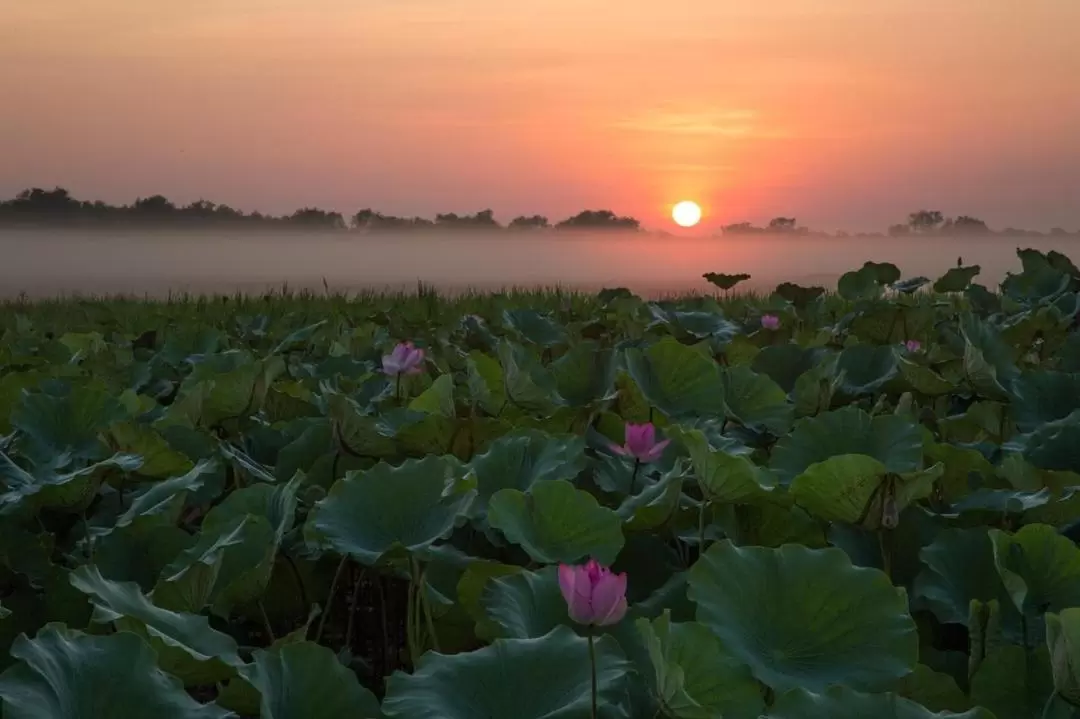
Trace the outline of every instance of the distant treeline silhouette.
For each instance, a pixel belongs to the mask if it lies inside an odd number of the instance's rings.
[[[542,215],[516,217],[506,227],[495,221],[493,210],[483,210],[472,215],[438,214],[434,220],[418,217],[394,217],[366,208],[346,218],[342,213],[311,207],[301,208],[289,215],[275,216],[256,212],[248,213],[203,199],[180,207],[160,194],[138,199],[130,205],[117,206],[98,201],[81,201],[72,196],[68,190],[59,187],[51,190],[36,188],[24,190],[14,198],[0,203],[0,226],[124,226],[190,228],[228,227],[233,228],[345,231],[462,229],[475,230],[601,229],[638,231],[641,223],[635,218],[620,216],[609,210],[586,210],[553,225]]]
[[[349,216],[313,207],[304,207],[288,215],[276,216],[256,212],[246,213],[226,205],[202,200],[179,206],[160,194],[139,199],[129,205],[111,205],[105,202],[78,200],[66,189],[57,187],[51,190],[36,188],[24,190],[12,199],[0,202],[0,227],[96,227],[269,229],[348,232],[452,230],[528,231],[547,230],[603,230],[642,231],[639,220],[607,210],[585,210],[553,224],[543,215],[518,216],[504,226],[495,220],[493,210],[487,209],[469,215],[437,214],[434,219],[386,215],[371,209],[363,209]],[[1012,228],[995,231],[980,219],[965,215],[949,218],[936,210],[920,210],[910,214],[906,222],[889,226],[887,233],[873,232],[827,234],[798,225],[795,217],[775,217],[763,228],[747,222],[726,225],[720,229],[724,235],[785,234],[813,236],[900,237],[911,235],[964,235],[1001,234],[1015,236],[1044,236],[1042,232]],[[1065,237],[1071,233],[1061,228],[1053,228],[1048,235]]]

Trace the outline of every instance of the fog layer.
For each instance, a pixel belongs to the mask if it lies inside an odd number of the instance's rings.
[[[784,281],[831,286],[842,273],[869,260],[897,263],[906,277],[921,275],[936,278],[959,261],[983,266],[979,281],[993,287],[1009,271],[1019,271],[1016,247],[1056,250],[1078,259],[1080,244],[1073,238],[988,236],[974,237],[835,238],[767,236],[709,238],[661,237],[651,235],[531,233],[493,235],[462,233],[410,235],[168,233],[101,234],[70,231],[0,231],[0,297],[43,297],[78,294],[132,294],[166,298],[169,294],[255,292],[281,288],[341,291],[414,289],[419,281],[446,291],[558,285],[583,291],[623,285],[645,296],[711,289],[701,276],[703,272],[750,273],[753,278],[741,287],[767,290]]]

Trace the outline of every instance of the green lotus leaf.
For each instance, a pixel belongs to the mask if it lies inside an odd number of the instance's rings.
[[[1023,457],[1036,467],[1047,470],[1075,472],[1080,474],[1080,410],[1063,419],[1045,423],[1027,437],[1023,444]]]
[[[792,395],[795,406],[795,413],[797,417],[815,416],[830,409],[843,381],[843,376],[837,372],[838,353],[825,356],[813,367],[800,375],[796,380]]]
[[[617,509],[617,513],[624,521],[629,531],[641,531],[655,529],[667,523],[674,517],[682,502],[682,488],[685,477],[681,465],[669,472],[664,473],[656,482],[648,485],[636,494],[628,496]]]
[[[10,424],[22,432],[27,442],[27,451],[36,461],[59,455],[67,455],[76,459],[99,459],[105,450],[98,434],[110,426],[126,417],[126,411],[113,392],[100,383],[80,385],[53,382],[42,386],[43,391],[23,394],[22,403],[11,413]]]
[[[609,399],[614,396],[614,387],[616,363],[616,354],[612,349],[603,347],[594,341],[586,341],[576,344],[549,366],[555,381],[555,387],[559,397],[567,404],[574,407],[582,407],[592,403]]]
[[[791,434],[781,438],[773,450],[771,465],[783,483],[788,483],[811,465],[837,455],[856,454],[866,455],[880,461],[890,473],[905,473],[919,469],[923,452],[923,439],[918,427],[905,417],[896,415],[872,416],[857,407],[849,407],[798,420]]]
[[[259,714],[260,719],[381,719],[382,715],[377,699],[370,691],[360,685],[354,672],[344,666],[330,649],[311,642],[302,641],[283,645],[272,650],[256,650],[253,655],[254,663],[243,668],[241,673],[261,695]]]
[[[1006,400],[1011,398],[1008,388],[1017,374],[1015,359],[1016,350],[1007,344],[995,326],[975,316],[969,314],[962,316],[960,325],[961,333],[964,342],[963,355],[963,368],[964,376],[968,383],[982,395],[991,399]]]
[[[818,693],[832,684],[847,684],[853,688],[872,690],[886,687],[915,668],[918,651],[918,635],[908,611],[905,590],[894,587],[880,570],[853,566],[845,552],[836,548],[813,550],[795,544],[778,548],[738,547],[725,540],[711,546],[689,571],[689,598],[697,604],[697,620],[709,626],[732,655],[749,665],[757,678],[780,693],[799,686]]]
[[[725,343],[740,332],[738,325],[726,319],[722,311],[715,304],[706,309],[688,310],[679,309],[678,303],[668,301],[650,302],[647,307],[655,320],[648,328],[664,325],[673,329],[676,337],[697,339],[712,338]]]
[[[1054,688],[1062,698],[1074,705],[1080,705],[1080,608],[1063,609],[1059,614],[1051,613],[1046,614],[1046,642],[1051,662],[1051,668]]]
[[[233,638],[211,628],[207,619],[201,616],[170,611],[153,605],[143,594],[138,585],[128,582],[113,582],[105,579],[94,566],[82,566],[70,574],[72,586],[89,596],[95,608],[94,621],[113,623],[119,631],[130,631],[143,636],[158,653],[158,663],[161,668],[178,677],[188,686],[212,683],[229,678],[242,663],[238,655],[238,646]]]
[[[488,517],[490,525],[499,530],[512,542],[521,546],[535,561],[548,564],[560,562],[571,563],[590,556],[604,564],[612,564],[624,544],[620,517],[614,511],[600,506],[593,496],[562,480],[546,480],[534,484],[527,493],[512,489],[499,490],[490,499]]]
[[[728,274],[711,272],[706,272],[702,276],[705,280],[719,288],[726,291],[731,289],[741,282],[750,279],[751,275],[743,273],[733,274]]]
[[[768,376],[787,393],[793,392],[798,377],[815,366],[826,352],[820,347],[802,347],[793,343],[786,343],[766,346],[754,357],[751,366],[754,372]]]
[[[859,525],[867,529],[875,529],[898,520],[900,514],[910,503],[930,495],[935,480],[941,476],[943,469],[940,464],[922,471],[902,474],[889,473],[884,464],[875,458],[864,455],[850,454],[835,456],[810,466],[792,482],[790,490],[795,502],[823,520]]]
[[[897,367],[900,376],[910,388],[917,392],[930,396],[939,396],[949,394],[957,389],[954,384],[930,368],[904,357],[897,357]]]
[[[969,608],[973,600],[984,602],[998,600],[1003,607],[1008,607],[1008,596],[995,565],[993,545],[986,527],[950,528],[942,530],[931,544],[922,548],[919,554],[925,567],[916,578],[913,593],[919,603],[927,607],[941,622],[968,625],[970,615]],[[1012,616],[1018,621],[1020,617],[1013,612]]]
[[[13,508],[25,502],[38,507],[70,512],[81,513],[94,498],[106,476],[112,473],[124,473],[136,470],[141,465],[141,458],[135,455],[117,454],[109,458],[75,470],[58,472],[48,465],[37,467],[32,474],[19,466],[7,455],[0,451],[0,477],[7,489],[0,497],[0,512],[5,507]]]
[[[546,367],[542,366],[536,357],[527,348],[501,340],[496,350],[503,373],[505,399],[503,401],[524,412],[550,413],[555,406],[556,386],[554,378]]]
[[[741,505],[734,511],[741,543],[775,548],[787,543],[795,543],[814,548],[829,546],[824,525],[799,506],[794,505],[788,506],[770,503],[761,503],[752,505]]]
[[[892,283],[891,288],[903,294],[911,294],[927,284],[931,281],[923,276],[916,277]]]
[[[1048,611],[1056,612],[1072,606],[1080,606],[1080,548],[1050,525],[1030,524],[1011,535],[1000,530],[990,528],[989,533],[993,547],[995,564],[1015,607],[1024,615],[1039,614]]]
[[[837,292],[842,298],[849,301],[855,301],[873,299],[881,295],[882,287],[878,273],[873,266],[864,265],[860,270],[846,272],[838,279]]]
[[[234,422],[243,420],[261,407],[267,392],[274,379],[283,372],[285,367],[283,359],[278,355],[257,361],[246,351],[231,350],[224,353],[210,356],[197,363],[191,374],[182,381],[176,400],[169,410],[171,421],[187,423],[192,426],[216,426],[228,421]]]
[[[567,342],[567,334],[565,328],[560,325],[548,314],[532,309],[509,309],[502,313],[503,322],[524,340],[542,347],[554,347]]]
[[[893,347],[867,344],[856,344],[841,351],[837,360],[837,371],[842,373],[841,389],[845,394],[853,397],[876,393],[898,374],[897,355]]]
[[[502,628],[490,619],[482,603],[485,590],[492,579],[516,574],[525,570],[520,566],[488,561],[477,561],[468,565],[462,573],[457,585],[457,600],[461,607],[475,622],[477,637],[488,642],[502,635]]]
[[[558,626],[575,626],[569,616],[566,602],[560,591],[557,566],[550,566],[534,572],[521,572],[493,578],[486,583],[481,599],[481,604],[486,615],[499,629],[497,636],[510,638],[525,639],[542,637]]]
[[[298,474],[287,483],[273,485],[259,484],[241,488],[228,493],[222,501],[208,512],[202,523],[201,532],[216,533],[240,517],[249,515],[266,518],[275,533],[276,543],[280,544],[282,537],[293,527],[297,505],[297,493],[304,479],[303,474]]]
[[[726,451],[712,449],[704,433],[697,428],[672,433],[689,451],[695,477],[705,497],[711,501],[722,503],[738,503],[765,497],[773,490],[774,482],[766,471],[756,465],[746,456],[732,454]]]
[[[783,299],[789,302],[798,308],[802,308],[806,307],[819,298],[826,294],[826,290],[824,287],[816,286],[805,287],[800,285],[788,282],[783,282],[775,288],[774,293]]]
[[[300,471],[304,472],[312,482],[329,489],[334,478],[329,477],[329,467],[325,475],[316,469],[320,460],[334,455],[334,440],[330,423],[324,418],[310,420],[301,420],[291,426],[298,427],[298,433],[279,450],[274,470],[274,474],[278,481],[286,481]]]
[[[937,672],[923,664],[919,664],[911,674],[901,679],[896,688],[898,694],[933,711],[940,712],[964,712],[972,708],[971,701],[958,686],[956,680],[948,674]]]
[[[498,415],[503,411],[506,400],[505,381],[502,368],[498,360],[478,350],[472,350],[466,359],[467,378],[470,400],[481,407],[486,412],[491,415]]]
[[[648,402],[670,416],[701,415],[723,415],[725,410],[724,397],[724,388],[718,365],[709,357],[698,350],[682,344],[670,337],[665,337],[642,350],[634,348],[626,351],[627,369]]]
[[[409,403],[409,409],[420,412],[448,417],[454,417],[456,413],[453,379],[450,375],[440,375],[428,388]]]
[[[204,476],[215,469],[215,463],[211,460],[202,460],[183,475],[151,484],[147,489],[134,497],[124,512],[116,520],[114,528],[120,528],[139,523],[155,523],[174,525],[179,521],[181,512],[188,494],[197,490],[203,486]]]
[[[522,430],[495,440],[485,452],[475,457],[470,465],[477,478],[478,496],[473,509],[475,514],[483,514],[493,494],[500,490],[509,488],[526,491],[538,482],[557,479],[574,480],[586,465],[584,439],[573,436],[555,436],[534,430]]]
[[[790,429],[794,413],[794,406],[788,402],[785,391],[766,375],[759,375],[747,366],[724,368],[721,374],[727,416],[745,426],[757,430],[766,430],[775,435],[782,435]]]
[[[104,577],[113,581],[134,582],[147,593],[153,590],[163,570],[179,556],[195,544],[197,537],[174,525],[160,523],[162,516],[149,516],[135,523],[112,529],[102,536],[95,536],[93,543],[94,562]]]
[[[796,689],[780,696],[764,719],[868,719],[872,717],[876,719],[998,719],[991,713],[979,707],[962,713],[945,712],[935,713],[921,705],[894,694],[865,694],[846,687],[837,686],[828,689],[822,693],[812,693],[806,690]]]
[[[670,611],[666,610],[654,621],[642,618],[634,624],[645,642],[652,667],[655,692],[666,715],[678,719],[758,719],[764,706],[760,687],[746,666],[726,653],[718,639],[703,625],[696,623],[672,623]]]
[[[1008,273],[1001,285],[1001,293],[1016,302],[1026,306],[1049,302],[1058,297],[1068,289],[1073,279],[1069,274],[1046,265],[1038,268],[1027,268],[1020,274]]]
[[[958,292],[963,292],[972,281],[981,271],[981,267],[977,265],[951,268],[933,284],[933,291],[937,293]]]
[[[1032,431],[1045,423],[1066,418],[1073,412],[1080,409],[1080,373],[1072,373],[1042,370],[1025,372],[1012,383],[1012,391],[1015,396],[1012,405],[1016,422],[1021,431]]]
[[[1055,691],[1048,650],[1043,646],[1034,651],[1027,651],[1022,647],[1014,645],[1001,645],[986,655],[971,679],[970,695],[973,702],[993,712],[996,719],[1032,719],[1036,717],[1055,717],[1072,715],[1042,714],[1050,695]]]
[[[275,530],[264,516],[242,515],[215,531],[199,533],[197,542],[164,568],[150,597],[155,605],[178,612],[198,613],[208,606],[219,616],[227,617],[234,606],[260,598],[270,580],[276,552]]]
[[[896,265],[886,262],[883,263],[868,261],[863,264],[863,269],[868,269],[874,272],[878,283],[882,285],[892,285],[900,280],[901,275],[901,271]]]
[[[996,484],[994,480],[995,468],[982,453],[975,449],[950,444],[934,442],[925,448],[926,461],[939,463],[944,467],[944,472],[939,483],[940,497],[943,501],[950,504],[962,500],[970,494],[973,483],[987,487],[992,487]]]
[[[21,635],[13,644],[11,654],[19,662],[0,675],[0,696],[4,701],[4,716],[8,719],[142,719],[223,719],[233,715],[214,704],[200,705],[184,691],[180,681],[157,668],[155,651],[139,636],[128,631],[106,636],[88,636],[53,624],[43,629],[34,640]]]
[[[491,719],[589,719],[591,700],[589,652],[586,640],[565,627],[561,627],[538,639],[500,639],[480,650],[452,655],[425,653],[412,675],[396,671],[388,680],[382,711],[390,719],[475,719],[482,716]],[[625,690],[629,665],[617,641],[609,637],[600,637],[595,642],[599,719],[617,719],[627,716],[620,704]]]
[[[121,422],[110,426],[109,432],[113,445],[121,452],[140,456],[142,460],[139,470],[140,475],[162,479],[184,474],[192,469],[194,463],[187,456],[173,448],[162,435],[149,426],[128,422]]]
[[[324,392],[324,398],[335,442],[345,454],[376,458],[386,458],[396,456],[397,449],[390,430],[380,424],[374,417],[364,416],[361,408],[350,398],[335,392]]]
[[[413,552],[424,549],[451,532],[468,510],[476,495],[476,477],[453,458],[431,456],[418,460],[408,460],[396,468],[382,462],[363,472],[352,472],[334,484],[326,498],[318,502],[309,515],[305,529],[309,540],[330,546],[340,554],[351,556],[362,564],[373,566],[388,552],[398,548]]]

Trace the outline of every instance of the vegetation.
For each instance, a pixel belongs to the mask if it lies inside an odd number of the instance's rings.
[[[302,208],[289,215],[277,217],[256,212],[248,214],[228,206],[202,200],[180,207],[161,195],[137,199],[132,205],[120,206],[77,200],[64,188],[49,190],[34,188],[22,191],[15,198],[0,203],[0,226],[109,227],[229,228],[338,231],[387,231],[446,230],[547,229],[553,227],[544,216],[517,217],[505,228],[495,221],[492,209],[484,210],[472,215],[438,214],[434,221],[418,217],[406,218],[384,215],[369,208],[361,210],[348,218],[337,212],[314,208]],[[635,218],[619,216],[608,210],[585,210],[554,225],[554,229],[576,229],[637,231],[641,225]]]
[[[32,188],[20,192],[15,198],[0,202],[0,229],[11,227],[144,228],[148,227],[201,229],[212,228],[306,231],[401,232],[466,230],[470,231],[605,230],[638,232],[642,229],[639,220],[607,210],[586,210],[553,224],[543,215],[515,217],[505,226],[496,221],[493,210],[486,209],[471,215],[437,214],[434,220],[418,217],[395,217],[367,207],[347,217],[339,212],[306,207],[284,216],[265,215],[258,212],[248,213],[203,199],[180,207],[161,195],[137,199],[131,205],[117,206],[98,201],[80,201],[63,188],[50,189]],[[963,215],[948,219],[939,211],[922,210],[910,214],[907,223],[890,226],[889,236],[924,235],[976,235],[994,233],[981,219]],[[724,235],[752,235],[756,234],[828,236],[822,232],[798,225],[796,218],[779,216],[762,228],[745,221],[720,228]],[[1043,233],[1009,227],[999,233],[1011,236],[1039,236]],[[1070,234],[1062,228],[1054,228],[1049,235],[1065,236]],[[859,233],[859,236],[885,236],[880,233]]]
[[[7,304],[0,316],[0,639],[4,647],[0,700],[9,719],[263,717],[267,719],[813,718],[1080,718],[1080,270],[1064,255],[1026,250],[998,293],[975,283],[979,267],[956,267],[934,282],[873,261],[841,277],[835,293],[784,283],[769,297],[696,297],[648,302],[620,288],[597,294],[529,293],[444,299],[426,290],[415,296],[202,298],[159,303],[112,300]],[[707,273],[726,294],[745,276]]]

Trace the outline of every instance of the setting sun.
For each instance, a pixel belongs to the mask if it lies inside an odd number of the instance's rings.
[[[691,227],[697,224],[700,220],[702,215],[702,211],[699,205],[692,201],[681,201],[675,205],[672,211],[672,217],[676,224],[682,227]]]

